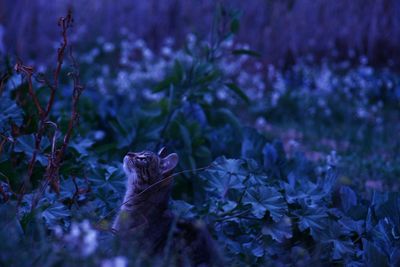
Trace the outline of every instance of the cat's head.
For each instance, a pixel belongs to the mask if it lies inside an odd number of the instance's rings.
[[[177,153],[166,154],[166,151],[163,147],[157,154],[153,152],[149,151],[137,152],[128,152],[123,161],[123,168],[128,178],[128,185],[134,186],[136,190],[144,189],[157,182],[171,175],[173,170],[177,166],[179,159]]]

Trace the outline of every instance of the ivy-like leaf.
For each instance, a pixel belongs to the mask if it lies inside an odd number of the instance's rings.
[[[355,193],[350,187],[346,186],[342,186],[340,189],[341,203],[342,207],[345,212],[348,212],[350,208],[351,208],[357,204],[357,197]]]
[[[9,123],[12,122],[18,125],[22,124],[23,116],[22,110],[18,107],[16,103],[9,98],[5,96],[1,96],[3,97],[0,97],[0,132],[4,132],[10,129]]]
[[[250,204],[252,207],[251,213],[257,218],[263,218],[267,211],[268,211],[273,220],[277,222],[287,213],[288,209],[287,205],[282,195],[276,189],[272,187],[262,186],[251,188],[247,191],[243,200],[243,204]]]
[[[279,222],[269,222],[265,223],[262,229],[262,233],[265,235],[269,235],[270,236],[276,241],[280,243],[281,243],[288,239],[292,238],[293,234],[292,233],[292,224],[291,219],[287,216],[285,214]]]
[[[56,225],[59,221],[67,218],[70,217],[71,213],[70,212],[65,205],[61,204],[62,203],[55,202],[55,203],[46,208],[42,213],[42,216],[46,222],[48,226],[52,227],[52,226]]]
[[[234,159],[226,159],[225,156],[217,159],[207,171],[203,172],[201,176],[206,182],[208,184],[207,191],[212,192],[216,192],[220,198],[225,198],[227,195],[229,190],[233,189],[240,190],[244,189],[245,187],[243,183],[248,174],[245,171],[242,166],[245,161]]]
[[[30,160],[35,150],[35,138],[34,134],[30,134],[32,135],[24,135],[17,138],[16,143],[14,149],[15,152],[21,152],[25,154],[28,158],[28,160]],[[50,144],[49,140],[45,137],[41,139],[40,150],[39,152],[43,152]],[[47,164],[47,157],[45,157],[42,153],[38,153],[36,159],[37,157],[37,160],[41,165],[46,166]]]
[[[325,209],[323,208],[312,209],[308,208],[304,209],[297,210],[293,212],[294,216],[295,214],[299,219],[298,225],[300,230],[303,231],[309,229],[311,235],[315,240],[319,240],[321,235],[319,234],[322,232],[326,230],[327,228],[327,222],[328,214],[327,214]]]
[[[85,138],[78,141],[76,140],[72,140],[69,144],[69,146],[77,151],[80,155],[84,155],[84,156],[88,155],[88,150],[95,142],[96,141],[86,138]]]
[[[332,252],[332,259],[337,260],[350,256],[355,254],[355,251],[353,242],[350,240],[344,240],[334,239],[336,240],[332,240],[333,247]]]
[[[372,266],[370,267],[379,266],[389,266],[389,263],[387,258],[385,254],[381,251],[379,247],[377,247],[374,243],[369,241],[365,239],[363,239],[363,244],[364,252],[363,254],[364,262],[368,264],[365,266]]]
[[[99,193],[99,192],[107,194],[110,192],[115,193],[122,195],[124,191],[126,178],[124,172],[123,174],[122,168],[118,168],[114,166],[110,165],[104,165],[98,164],[97,166],[93,166],[93,173],[88,180],[90,180],[95,192]]]
[[[175,200],[171,201],[171,210],[173,210],[175,214],[177,214],[179,217],[188,219],[192,219],[195,217],[195,213],[193,212],[194,206],[190,204],[185,201],[181,200]]]

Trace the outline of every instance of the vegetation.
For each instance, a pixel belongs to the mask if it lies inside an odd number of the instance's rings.
[[[157,53],[148,48],[145,42],[123,33],[117,43],[111,43],[98,39],[91,50],[74,54],[70,45],[69,33],[72,20],[71,13],[60,20],[61,45],[57,52],[55,68],[46,67],[40,72],[22,62],[5,59],[1,66],[0,113],[0,210],[0,265],[11,266],[95,265],[108,266],[141,266],[171,263],[167,254],[151,260],[137,247],[128,254],[122,254],[121,243],[109,229],[124,195],[125,177],[121,169],[122,158],[129,151],[154,150],[166,146],[180,155],[179,169],[175,177],[171,207],[178,216],[204,222],[223,250],[227,263],[234,266],[302,266],[313,263],[320,265],[373,266],[400,266],[400,195],[395,191],[398,186],[400,144],[397,138],[400,77],[395,71],[370,67],[364,59],[357,64],[347,62],[314,64],[307,59],[285,71],[263,66],[257,59],[258,53],[234,42],[233,38],[239,28],[238,13],[222,10],[217,14],[212,41],[206,42],[189,34],[185,47],[177,49],[169,38]]]

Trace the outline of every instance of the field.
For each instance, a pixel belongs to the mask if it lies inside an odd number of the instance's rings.
[[[220,247],[228,266],[305,266],[313,263],[319,266],[400,266],[400,197],[399,193],[400,161],[400,75],[395,68],[370,65],[366,56],[359,56],[340,61],[318,60],[311,56],[299,58],[295,64],[282,68],[263,63],[258,52],[234,40],[240,24],[235,16],[229,18],[227,26],[210,41],[188,34],[184,46],[177,45],[172,38],[166,38],[158,50],[152,50],[144,40],[122,31],[118,39],[112,42],[99,38],[83,48],[70,49],[71,19],[70,14],[60,20],[60,42],[58,50],[49,55],[53,60],[53,65],[38,65],[8,56],[3,57],[0,66],[0,241],[0,266],[172,266],[175,262],[167,253],[157,258],[150,258],[136,246],[128,254],[121,249],[121,241],[111,233],[110,227],[121,204],[125,189],[125,176],[122,170],[122,158],[128,151],[157,150],[165,145],[169,151],[178,153],[180,160],[176,173],[170,207],[178,217],[205,223]]]

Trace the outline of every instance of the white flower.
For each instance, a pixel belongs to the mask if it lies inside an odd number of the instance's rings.
[[[102,140],[105,136],[105,132],[100,130],[96,131],[95,131],[94,135],[94,139],[97,140]]]
[[[68,238],[72,239],[77,238],[79,237],[81,232],[80,233],[79,225],[75,224],[77,223],[72,223],[70,231],[68,235]]]
[[[334,149],[333,152],[332,150],[328,156],[327,154],[326,161],[329,166],[337,166],[339,162],[339,158],[336,151]]]
[[[53,229],[54,233],[57,238],[61,238],[63,234],[63,232],[62,228],[58,225],[56,225]]]
[[[66,242],[66,246],[71,249],[77,251],[80,255],[84,256],[88,256],[92,254],[96,249],[98,244],[97,241],[97,231],[92,228],[88,220],[86,220],[80,223],[72,223],[70,230],[62,239]],[[58,230],[55,232],[59,232]]]
[[[115,45],[113,43],[107,42],[105,44],[104,42],[103,49],[106,53],[108,53],[114,51],[115,47]]]
[[[225,100],[226,99],[228,95],[226,91],[227,90],[219,89],[217,92],[217,98],[221,100]]]
[[[96,249],[97,247],[97,233],[95,230],[91,229],[87,229],[83,239],[82,250],[82,254],[85,256],[91,255]]]
[[[101,266],[102,267],[126,267],[128,263],[126,258],[122,256],[118,256],[112,259],[107,259],[102,261]]]
[[[256,128],[261,129],[265,128],[267,124],[267,122],[265,118],[263,117],[258,117],[256,121]]]
[[[163,47],[162,47],[161,51],[162,55],[166,56],[170,56],[172,53],[172,49],[169,47],[165,46]]]

